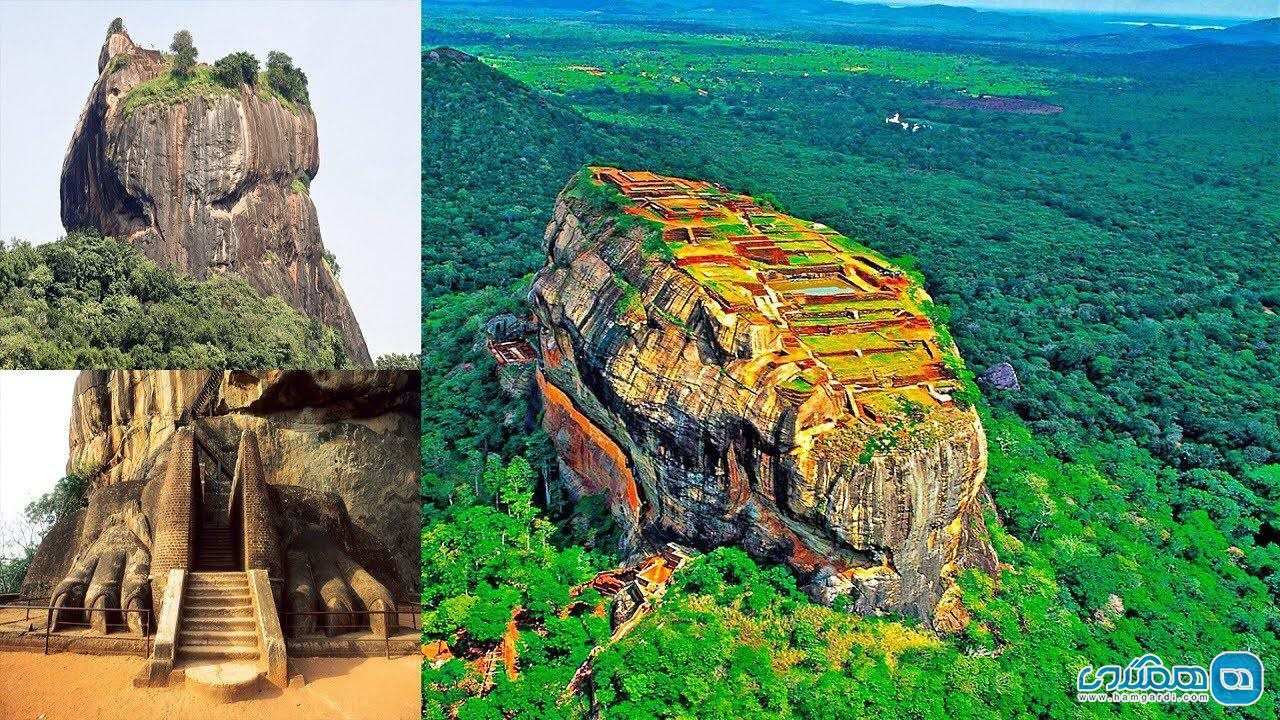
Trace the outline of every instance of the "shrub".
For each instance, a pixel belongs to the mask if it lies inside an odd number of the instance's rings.
[[[413,354],[390,353],[379,356],[373,363],[376,370],[419,370],[421,366],[421,359],[419,354]]]
[[[107,35],[109,37],[113,34],[124,31],[124,27],[122,18],[116,16],[109,25]]]
[[[109,75],[126,66],[131,59],[131,55],[125,53],[121,53],[112,58],[106,69],[106,73]]]
[[[230,89],[238,89],[243,83],[251,86],[255,85],[258,79],[259,63],[255,56],[249,52],[242,51],[229,54],[215,62],[213,72],[214,78],[222,85]]]
[[[667,262],[673,262],[675,258],[674,252],[662,237],[660,231],[647,232],[642,246],[642,250],[646,256],[657,256]]]
[[[326,249],[323,252],[322,257],[324,262],[328,267],[334,279],[337,280],[340,275],[340,267],[336,259],[336,256],[330,251]]]
[[[190,76],[195,66],[195,62],[198,52],[194,45],[190,33],[186,30],[180,30],[174,35],[169,49],[175,54],[172,71],[175,76],[184,78]]]
[[[291,57],[281,51],[271,51],[268,56],[266,77],[269,87],[276,93],[288,101],[309,107],[309,97],[306,76],[302,71],[294,66]]]

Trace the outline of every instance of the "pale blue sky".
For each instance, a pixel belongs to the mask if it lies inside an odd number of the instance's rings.
[[[0,371],[0,555],[20,550],[8,534],[18,524],[27,505],[51,488],[64,475],[69,454],[69,430],[76,371]]]
[[[1174,15],[1252,18],[1264,18],[1280,16],[1280,0],[975,0],[968,2],[953,0],[883,0],[883,4],[896,5],[915,5],[938,4],[983,8],[1017,10],[1046,10],[1125,14]]]
[[[342,282],[374,357],[390,352],[417,353],[420,347],[420,8],[415,0],[348,2],[16,2],[0,0],[0,239],[19,237],[38,244],[61,237],[59,182],[63,156],[97,73],[97,59],[110,19],[121,16],[133,40],[144,47],[165,48],[178,28],[191,31],[202,61],[211,62],[232,51],[249,50],[263,63],[269,50],[285,51],[306,74],[319,127],[320,171],[311,188],[325,245],[339,258]]]

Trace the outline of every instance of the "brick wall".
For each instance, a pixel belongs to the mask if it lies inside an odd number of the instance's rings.
[[[193,563],[192,530],[196,522],[194,496],[198,481],[198,468],[192,427],[177,429],[171,440],[166,475],[156,502],[154,536],[151,565],[152,583],[152,608],[160,609],[170,570],[190,567]]]
[[[236,481],[242,492],[244,566],[246,570],[265,569],[271,578],[284,578],[282,558],[267,486],[263,471],[256,435],[247,430],[242,433],[236,467]]]

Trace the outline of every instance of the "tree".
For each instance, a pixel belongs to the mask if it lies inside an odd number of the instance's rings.
[[[241,84],[252,86],[256,85],[259,71],[259,62],[253,54],[245,51],[239,51],[227,55],[215,62],[213,73],[216,80],[224,86],[233,89],[239,88]]]
[[[288,101],[309,107],[309,98],[306,75],[299,69],[295,67],[290,56],[280,51],[271,51],[268,56],[267,65],[267,81],[270,88]]]
[[[198,51],[195,47],[190,33],[186,29],[175,32],[169,49],[175,54],[172,71],[175,76],[185,78],[190,76],[195,66],[195,61],[198,55]]]
[[[88,479],[84,474],[74,473],[63,477],[56,482],[54,488],[29,504],[25,510],[25,517],[39,529],[41,535],[59,521],[69,516],[79,509],[87,506]]]
[[[20,241],[0,249],[0,367],[36,369],[73,368],[140,368],[303,367],[313,369],[341,367],[347,362],[341,335],[318,320],[301,314],[277,296],[262,297],[239,276],[218,274],[201,281],[156,265],[131,245],[90,233],[74,233],[61,240],[36,246]]]
[[[421,362],[420,355],[415,354],[387,353],[376,358],[374,365],[376,370],[418,370],[421,366]]]
[[[107,36],[124,31],[124,27],[122,19],[123,18],[117,17],[110,22],[108,29]]]
[[[336,280],[340,277],[341,267],[336,259],[336,255],[326,248],[322,255],[323,260],[328,267],[335,280]]]

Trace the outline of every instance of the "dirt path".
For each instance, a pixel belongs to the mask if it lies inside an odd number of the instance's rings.
[[[306,682],[303,688],[262,690],[257,698],[230,704],[213,704],[182,688],[142,689],[133,687],[132,680],[143,664],[142,658],[61,653],[47,656],[25,652],[0,652],[0,718],[15,720],[258,720],[269,717],[273,720],[420,720],[420,657],[352,659],[290,659],[290,674],[302,674]]]

